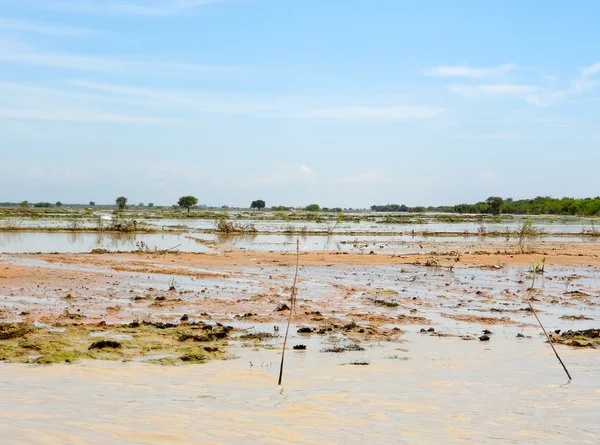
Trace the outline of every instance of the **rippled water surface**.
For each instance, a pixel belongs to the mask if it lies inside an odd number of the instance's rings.
[[[102,362],[46,367],[0,364],[0,428],[4,443],[19,444],[137,444],[141,443],[162,444],[331,444],[350,443],[407,444],[600,444],[600,357],[596,351],[560,349],[574,377],[574,381],[566,385],[566,378],[547,345],[537,341],[515,343],[514,339],[499,339],[488,344],[430,337],[417,339],[416,335],[408,335],[405,344],[372,344],[366,351],[339,355],[319,352],[319,343],[311,343],[305,353],[289,352],[283,390],[276,386],[279,352],[275,350],[238,351],[240,358],[232,361],[180,367],[166,367],[136,363],[125,364]],[[369,365],[357,366],[346,364],[356,359],[368,361]]]

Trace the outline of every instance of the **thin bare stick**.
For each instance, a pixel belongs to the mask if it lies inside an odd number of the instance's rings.
[[[558,360],[562,366],[570,382],[572,378],[570,374],[558,353],[553,344],[551,339],[543,325],[534,308],[531,302],[529,297],[527,303],[530,309],[533,313],[540,326],[546,337],[548,342],[552,348]],[[528,291],[528,296],[530,296],[530,291],[533,290],[535,283],[535,272],[533,275],[532,287]]]
[[[282,352],[278,384],[280,386],[282,383],[285,353],[288,336],[289,331],[292,320],[293,315],[295,311],[296,302],[297,288],[296,287],[299,269],[299,240],[297,240],[296,262],[296,266],[294,279],[293,284],[291,291],[290,302],[290,312],[287,326],[285,334]]]

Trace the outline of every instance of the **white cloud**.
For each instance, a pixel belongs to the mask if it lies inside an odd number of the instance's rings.
[[[432,118],[437,116],[443,112],[442,108],[424,107],[396,106],[391,107],[385,106],[345,106],[347,107],[327,108],[323,109],[317,108],[307,110],[298,114],[296,117],[314,119],[341,119],[345,120],[362,119],[388,120],[401,121],[412,119]]]
[[[549,91],[544,91],[540,93],[536,94],[531,94],[524,97],[524,99],[528,104],[540,107],[547,107],[553,104],[559,100],[567,96],[569,92],[557,90],[551,90]]]
[[[523,135],[518,133],[506,132],[495,132],[491,133],[475,134],[456,136],[455,139],[463,139],[486,140],[513,140],[522,139]]]
[[[133,0],[125,1],[103,0],[33,0],[39,7],[79,13],[100,14],[135,15],[144,16],[163,16],[176,15],[191,11],[195,8],[215,3],[219,3],[226,0]]]
[[[506,84],[497,83],[493,84],[468,85],[464,84],[449,86],[450,91],[467,99],[474,99],[504,97],[516,98],[522,100],[528,104],[539,107],[548,107],[575,94],[590,91],[600,86],[600,62],[583,68],[579,76],[571,81],[571,86],[563,89],[557,88],[558,80],[555,76],[541,76],[547,86],[543,87],[534,85]],[[464,66],[446,67],[439,67],[426,73],[427,75],[444,76],[459,76],[476,78],[481,77],[491,77],[493,73],[499,74],[502,69],[506,72],[516,68],[512,65],[504,65],[497,69],[472,69]]]
[[[586,67],[582,70],[582,77],[590,77],[595,75],[600,74],[600,62],[593,65]]]
[[[507,97],[522,100],[528,104],[540,107],[546,107],[553,104],[567,95],[566,91],[556,90],[548,90],[532,85],[506,84],[486,84],[484,85],[453,85],[449,87],[452,92],[465,98],[474,100],[478,99]]]
[[[138,60],[134,57],[115,58],[98,56],[84,56],[39,50],[20,42],[14,42],[0,41],[0,61],[52,68],[80,71],[117,73],[132,73],[140,75],[171,75],[183,72],[219,72],[236,70],[234,68],[228,68],[193,64],[147,60]]]
[[[588,91],[592,90],[600,86],[600,79],[597,77],[600,73],[600,63],[597,63],[584,68],[583,68],[580,75],[577,79],[573,80],[572,85],[575,91],[579,92]]]
[[[152,124],[172,124],[176,122],[169,119],[141,116],[108,113],[92,110],[68,109],[63,109],[51,107],[44,109],[39,107],[34,109],[0,108],[0,118],[10,119],[27,120],[59,121],[82,122],[115,123]]]
[[[239,94],[231,95],[223,94],[217,95],[191,90],[177,90],[149,88],[75,80],[68,83],[73,86],[106,93],[111,97],[118,97],[124,100],[142,101],[146,105],[165,109],[165,107],[207,113],[243,115],[276,119],[304,119],[343,120],[357,122],[392,121],[403,121],[411,119],[421,119],[432,118],[442,113],[444,109],[431,107],[381,106],[377,105],[367,106],[337,106],[323,107],[316,104],[309,106],[307,102],[323,102],[328,98],[307,98],[300,103],[290,97],[269,95],[265,96],[244,96]]]
[[[91,35],[98,34],[98,31],[82,28],[60,25],[56,25],[39,22],[21,20],[3,17],[0,17],[0,29],[10,31],[26,32],[49,35],[66,36],[72,36]]]
[[[426,76],[439,77],[456,77],[479,78],[489,78],[503,76],[518,68],[512,64],[506,64],[498,67],[486,68],[473,68],[466,65],[448,66],[439,66],[425,72]]]
[[[518,97],[535,93],[539,91],[539,87],[529,85],[507,84],[487,84],[483,85],[453,85],[448,88],[454,93],[469,98],[476,98],[484,96],[516,96]]]
[[[302,164],[298,166],[298,172],[300,176],[305,177],[313,178],[317,176],[317,174],[309,167],[305,164]]]
[[[306,164],[301,164],[299,165],[282,165],[277,167],[273,173],[269,172],[269,173],[254,180],[250,181],[249,185],[267,185],[290,184],[301,184],[314,183],[318,182],[318,174]]]

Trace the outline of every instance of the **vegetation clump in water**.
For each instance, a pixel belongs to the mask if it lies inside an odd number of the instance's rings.
[[[129,360],[160,354],[169,359],[157,361],[163,364],[202,363],[209,359],[227,358],[224,348],[227,344],[227,337],[234,328],[218,324],[214,326],[202,323],[186,323],[176,324],[157,322],[142,322],[136,321],[126,325],[88,324],[73,324],[39,328],[25,323],[0,325],[0,360],[12,362],[45,364],[64,363],[71,363],[80,359]],[[203,343],[202,347],[188,345],[190,341]],[[90,343],[90,337],[106,337]]]
[[[551,337],[553,343],[558,343],[574,347],[600,348],[600,329],[588,329],[586,330],[578,330],[574,331],[570,330],[562,333],[563,334],[553,334]]]

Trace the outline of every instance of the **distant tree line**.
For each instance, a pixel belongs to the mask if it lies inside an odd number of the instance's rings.
[[[451,206],[423,206],[411,207],[395,204],[371,206],[371,210],[379,212],[413,212],[420,213],[427,212],[483,214],[510,214],[523,215],[527,214],[538,215],[542,214],[591,216],[600,215],[600,197],[592,198],[567,198],[538,197],[530,199],[515,200],[511,198],[490,197],[486,200],[472,204],[462,204]]]
[[[408,212],[410,208],[405,205],[391,204],[387,204],[389,205],[375,205],[371,206],[371,210],[378,212]]]
[[[600,215],[600,197],[592,198],[567,198],[537,197],[533,199],[527,199],[515,200],[511,198],[504,198],[496,196],[491,196],[487,200],[471,204],[465,203],[452,206],[431,206],[427,207],[421,206],[410,207],[403,204],[372,205],[370,209],[376,212],[409,212],[418,213],[431,212],[469,214],[528,214],[537,215],[541,214],[593,216]],[[46,202],[30,203],[26,200],[19,203],[13,202],[0,202],[0,207],[14,207],[19,206],[23,208],[34,207],[40,208],[59,207],[64,205],[59,201],[54,204]],[[174,207],[184,208],[189,212],[191,208],[206,209],[204,205],[198,205],[198,199],[193,196],[182,196]],[[334,212],[351,211],[355,209],[343,209],[339,207],[329,208],[325,207],[321,208],[318,204],[311,204],[301,209],[310,212]],[[250,209],[262,210],[266,208],[266,202],[261,199],[251,202]],[[122,210],[128,207],[128,198],[121,196],[115,200],[116,206]],[[288,206],[271,206],[271,211],[288,211],[294,207]],[[147,203],[147,207],[154,208],[154,203]],[[95,207],[96,203],[90,200],[89,205]],[[144,203],[138,203],[139,208],[145,207]],[[69,204],[75,207],[84,206],[79,204]],[[229,206],[223,206],[227,210]]]

